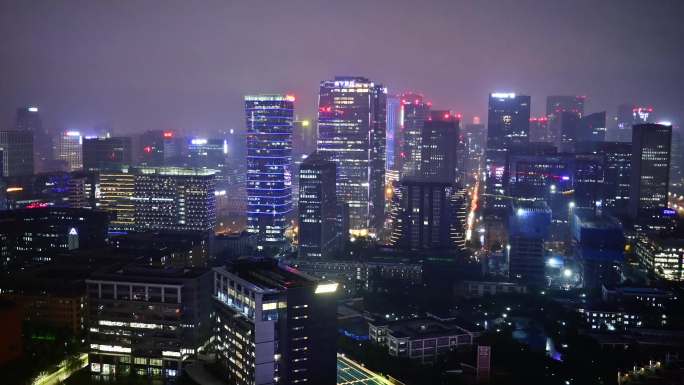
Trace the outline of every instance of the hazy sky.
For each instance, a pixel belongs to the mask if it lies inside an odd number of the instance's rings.
[[[208,134],[230,128],[243,128],[242,94],[264,92],[293,92],[297,97],[296,109],[301,117],[314,115],[319,81],[338,75],[363,75],[388,86],[391,93],[411,89],[423,92],[437,108],[450,108],[467,116],[486,114],[487,92],[499,90],[531,94],[534,114],[543,114],[547,94],[588,95],[587,112],[606,109],[612,115],[620,102],[646,103],[655,106],[658,117],[681,121],[684,116],[684,3],[680,0],[577,0],[499,0],[411,0],[342,0],[320,1],[288,0],[34,0],[0,0],[0,126],[11,127],[16,107],[29,103],[39,104],[49,127],[85,129],[103,124],[125,133],[154,129],[180,128]]]

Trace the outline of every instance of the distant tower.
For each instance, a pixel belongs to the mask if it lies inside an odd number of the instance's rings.
[[[336,240],[338,235],[337,228],[337,201],[335,184],[336,178],[336,164],[326,159],[318,153],[313,153],[302,162],[299,172],[299,195],[299,256],[303,258],[327,258],[331,256],[339,244]]]
[[[248,231],[258,235],[257,250],[269,253],[276,252],[286,245],[285,230],[288,226],[292,208],[292,134],[294,118],[294,97],[290,95],[249,95],[245,97],[245,104],[247,135],[247,202]]]
[[[79,131],[67,131],[55,138],[54,157],[55,160],[62,163],[64,171],[75,171],[83,168],[82,153],[82,147],[83,139]]]
[[[318,151],[337,164],[337,191],[338,201],[348,203],[350,232],[358,235],[377,234],[382,230],[384,218],[384,197],[386,118],[386,88],[363,77],[337,77],[320,83],[318,122]]]
[[[401,129],[403,136],[401,155],[403,161],[402,172],[402,176],[420,176],[422,151],[421,144],[421,140],[422,130],[424,123],[427,119],[430,108],[430,104],[425,102],[422,95],[408,92],[401,95]]]
[[[565,112],[573,114],[578,118],[582,117],[584,113],[584,108],[586,97],[582,96],[554,95],[554,96],[547,96],[546,115],[549,121],[550,142],[555,143],[557,147],[560,147],[561,139],[561,114]]]
[[[452,183],[456,182],[457,154],[457,150],[459,138],[459,119],[448,111],[431,111],[428,118],[423,125],[421,137],[421,173],[424,178]]]

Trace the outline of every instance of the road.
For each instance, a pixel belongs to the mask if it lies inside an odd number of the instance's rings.
[[[67,360],[62,361],[59,365],[57,369],[52,372],[42,376],[37,377],[32,383],[32,385],[53,385],[57,384],[61,381],[64,381],[77,371],[88,365],[88,354],[85,353],[78,355],[79,365],[71,369],[67,368]]]

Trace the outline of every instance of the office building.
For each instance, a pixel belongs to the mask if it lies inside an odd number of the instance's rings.
[[[162,267],[206,267],[210,265],[210,261],[213,243],[213,232],[189,231],[149,231],[145,232],[122,234],[113,234],[110,238],[109,243],[116,251],[133,259],[151,266]]]
[[[34,172],[34,151],[33,147],[34,133],[31,131],[22,131],[17,130],[13,131],[0,131],[0,154],[2,154],[2,176],[6,178],[8,177],[32,175]]]
[[[223,378],[233,384],[295,384],[299,383],[329,385],[336,385],[336,343],[337,337],[336,314],[336,292],[339,284],[330,282],[320,282],[291,268],[278,266],[275,260],[251,261],[247,260],[214,269],[215,326],[213,342],[217,355],[217,362],[224,372]]]
[[[573,209],[572,232],[572,242],[575,255],[582,265],[583,269],[583,283],[586,288],[597,288],[604,284],[613,285],[619,283],[619,269],[615,269],[624,261],[625,238],[621,223],[613,217],[606,215],[598,214],[594,209]]]
[[[547,96],[546,115],[548,119],[548,124],[550,136],[550,142],[555,143],[557,147],[560,147],[562,134],[562,123],[561,116],[563,112],[567,112],[573,114],[578,118],[583,116],[586,97],[580,96],[556,95],[556,96]]]
[[[586,142],[601,142],[605,141],[606,135],[606,112],[604,111],[582,116],[577,124],[577,129],[575,139],[575,143]]]
[[[302,162],[299,172],[299,258],[328,258],[338,250],[338,239],[337,212],[337,200],[335,188],[336,174],[336,167],[335,163],[326,159],[319,153],[314,153]]]
[[[134,162],[136,159],[138,163],[144,166],[155,167],[170,165],[181,157],[182,138],[177,137],[176,133],[171,131],[152,130],[154,131],[146,131],[137,138],[137,145],[135,149]]]
[[[17,109],[16,116],[15,129],[21,131],[28,131],[33,133],[34,143],[34,164],[36,172],[43,172],[54,171],[51,164],[53,159],[52,140],[51,131],[43,127],[42,121],[38,107],[34,105],[29,105]]]
[[[104,246],[107,236],[107,215],[102,212],[93,210],[36,206],[38,207],[0,212],[0,235],[4,240],[7,255],[3,262],[9,269],[50,262],[65,252],[81,249],[91,249]]]
[[[612,136],[613,140],[621,142],[630,142],[632,138],[632,126],[638,124],[653,123],[655,120],[653,107],[649,106],[638,106],[631,104],[622,104],[618,106],[617,115],[615,118],[614,132]]]
[[[544,243],[549,237],[549,231],[551,219],[551,211],[545,201],[516,201],[511,205],[512,211],[509,217],[508,228],[508,243],[506,247],[509,263],[509,277],[535,286],[543,286],[545,279],[545,252]]]
[[[470,183],[474,182],[474,174],[479,172],[483,165],[482,163],[486,146],[486,130],[484,124],[481,124],[479,118],[475,117],[472,124],[465,124],[462,137],[463,137],[465,145],[465,153],[464,157],[465,164],[464,168],[467,176],[465,183]]]
[[[399,203],[390,244],[402,250],[411,251],[436,249],[453,250],[458,250],[462,249],[463,225],[457,216],[460,208],[459,199],[452,196],[457,192],[454,185],[444,181],[435,181],[420,179],[406,178],[400,182],[399,193],[397,197]]]
[[[190,167],[201,168],[207,168],[217,170],[221,170],[227,165],[228,145],[227,139],[219,138],[191,138],[187,143],[186,151],[187,153],[184,163]]]
[[[170,167],[143,167],[136,170],[134,180],[134,193],[131,199],[134,204],[135,229],[139,231],[158,230],[183,231],[213,231],[216,224],[215,195],[214,170]]]
[[[439,356],[464,346],[471,345],[481,333],[473,327],[466,328],[454,318],[442,318],[428,313],[425,317],[385,322],[381,320],[369,322],[369,339],[380,346],[386,347],[389,355],[395,357],[407,358],[425,363],[434,362]]]
[[[560,127],[560,134],[558,146],[558,151],[565,153],[573,153],[577,139],[577,135],[581,118],[582,117],[571,111],[564,111],[560,113],[559,121]]]
[[[386,173],[393,171],[400,173],[403,166],[403,162],[401,157],[403,137],[403,133],[401,125],[402,109],[401,97],[396,95],[387,95],[386,132]]]
[[[349,221],[351,231],[357,235],[378,234],[382,228],[384,217],[385,134],[386,128],[386,88],[363,77],[336,77],[335,79],[321,82],[319,98],[318,129],[318,151],[337,164],[337,190],[338,200],[349,204]]]
[[[95,137],[93,138],[87,137],[83,139],[82,151],[83,157],[83,169],[86,171],[92,171],[117,170],[132,165],[132,145],[131,138],[127,137],[109,137],[103,138]]]
[[[604,180],[604,160],[602,156],[597,154],[575,154],[570,156],[572,164],[573,194],[573,206],[593,209],[602,204],[602,191]]]
[[[128,375],[134,373],[140,376],[171,378],[180,376],[185,365],[196,358],[201,349],[209,342],[211,334],[210,314],[211,310],[212,275],[210,270],[187,268],[183,269],[163,268],[130,265],[109,267],[95,273],[86,281],[89,314],[88,319],[89,324],[87,336],[89,369],[93,375]]]
[[[503,195],[505,182],[508,173],[506,169],[507,153],[511,146],[529,143],[529,136],[531,97],[512,93],[491,93],[489,99],[487,138],[485,191],[488,195],[485,200],[485,210],[499,212],[505,210],[506,204],[498,195]]]
[[[551,140],[553,139],[549,126],[549,119],[544,116],[540,117],[530,117],[530,127],[529,136],[530,142],[542,142],[555,143]]]
[[[425,101],[423,95],[411,92],[407,92],[401,95],[400,118],[400,129],[402,136],[400,156],[403,163],[401,176],[420,176],[422,161],[422,151],[421,147],[423,126],[428,117],[431,104]]]
[[[639,237],[636,246],[636,253],[642,265],[647,268],[650,272],[663,279],[673,281],[684,281],[684,239],[656,235],[652,234]]]
[[[421,136],[421,159],[420,174],[426,179],[444,181],[451,183],[456,183],[457,160],[459,139],[459,119],[448,111],[430,111],[427,119],[423,124]]]
[[[100,191],[100,195],[98,199],[98,208],[108,213],[111,218],[109,228],[110,232],[126,232],[135,230],[135,206],[133,198],[135,193],[135,174],[133,169],[124,168],[119,171],[102,171],[99,176]]]
[[[579,143],[576,149],[578,153],[592,153],[602,156],[604,177],[601,189],[601,204],[602,210],[613,215],[620,216],[626,215],[630,197],[631,169],[632,146],[630,142],[586,142],[584,143]]]
[[[65,131],[55,138],[54,149],[54,160],[59,163],[61,170],[69,172],[83,169],[82,147],[83,139],[79,131]]]
[[[294,116],[294,97],[290,95],[253,95],[245,97],[245,106],[247,130],[247,205],[248,231],[258,235],[258,251],[270,252],[283,248],[286,242],[284,233],[289,224],[292,208],[292,135]]]
[[[658,124],[640,124],[633,126],[632,139],[631,186],[629,208],[629,214],[639,229],[646,230],[655,230],[667,228],[668,200],[672,127]]]

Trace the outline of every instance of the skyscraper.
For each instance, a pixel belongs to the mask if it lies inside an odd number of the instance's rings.
[[[384,207],[385,142],[386,120],[386,88],[363,77],[337,77],[333,80],[323,81],[320,86],[318,119],[319,129],[318,150],[337,164],[337,192],[338,200],[349,204],[350,230],[354,233],[360,235],[379,233],[382,228]]]
[[[127,137],[89,138],[87,137],[83,139],[82,151],[83,155],[83,168],[87,171],[113,170],[120,169],[125,166],[130,166],[132,163],[132,150],[131,139]]]
[[[66,131],[55,138],[54,155],[54,159],[61,164],[64,171],[75,171],[83,168],[82,153],[82,147],[83,139],[79,131]]]
[[[387,95],[387,111],[386,118],[387,122],[386,143],[386,171],[400,171],[403,164],[401,156],[401,145],[403,138],[403,133],[401,127],[401,112],[402,106],[400,97],[395,95]]]
[[[430,111],[428,119],[424,122],[421,135],[421,173],[423,177],[427,179],[444,181],[450,183],[455,183],[456,179],[457,157],[457,149],[459,138],[459,119],[448,111]]]
[[[672,127],[659,124],[639,124],[633,126],[632,137],[631,186],[629,209],[629,214],[638,226],[645,230],[656,230],[664,228],[664,221],[668,213],[668,197]]]
[[[337,201],[335,184],[336,178],[336,164],[326,159],[319,153],[313,153],[302,162],[299,173],[299,256],[303,258],[328,258],[336,251],[338,233],[337,218]]]
[[[582,116],[578,123],[576,135],[576,143],[581,142],[601,142],[605,141],[606,135],[606,112],[603,111]]]
[[[463,192],[456,189],[452,183],[418,178],[407,177],[402,180],[398,191],[397,204],[390,243],[402,250],[410,251],[436,249],[453,250],[461,250],[464,244]]]
[[[292,209],[292,135],[294,116],[294,97],[290,95],[249,95],[245,97],[247,153],[247,203],[248,231],[258,235],[258,250],[270,252],[283,247],[286,241],[284,232],[288,225]]]
[[[30,131],[22,131],[16,130],[14,131],[0,131],[0,154],[2,154],[2,176],[7,177],[33,175],[34,171],[34,162],[33,143],[34,133]]]
[[[560,145],[561,139],[561,121],[560,117],[562,112],[567,112],[575,114],[579,119],[584,113],[584,106],[586,97],[582,96],[555,95],[547,97],[546,115],[549,120],[549,125],[550,141],[558,146]]]
[[[553,138],[549,129],[549,119],[544,116],[536,118],[530,118],[530,128],[529,137],[531,142],[548,142],[553,143]]]
[[[422,154],[421,143],[422,130],[424,123],[427,119],[430,108],[430,104],[424,101],[423,96],[416,93],[408,92],[401,95],[400,123],[402,135],[402,141],[400,154],[403,163],[402,168],[402,176],[420,176],[421,158]]]
[[[135,176],[133,170],[125,168],[121,170],[105,170],[100,172],[100,195],[98,199],[98,208],[107,212],[112,216],[109,226],[109,232],[126,232],[135,230],[135,208],[133,199],[135,190]]]
[[[576,149],[578,153],[591,153],[602,156],[604,177],[601,187],[601,207],[607,212],[615,216],[622,216],[626,214],[630,197],[631,169],[632,146],[630,142],[586,142],[579,143]]]
[[[632,126],[638,124],[650,123],[654,122],[653,107],[647,106],[638,106],[631,104],[622,104],[618,106],[617,115],[615,119],[616,123],[615,127],[615,131],[612,136],[614,141],[629,142],[632,138]]]
[[[507,177],[507,152],[512,145],[528,143],[530,121],[531,97],[512,93],[491,93],[489,97],[486,161],[486,181],[485,185],[486,193],[494,195],[500,195],[504,193],[505,181]],[[506,204],[502,199],[489,195],[485,201],[485,208],[489,210],[497,210],[504,209]]]
[[[36,172],[42,172],[51,171],[50,163],[53,159],[52,140],[49,130],[43,128],[40,112],[38,107],[34,105],[29,105],[17,109],[15,126],[16,130],[23,131],[29,131],[33,133],[34,143],[34,163]]]

